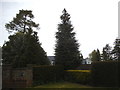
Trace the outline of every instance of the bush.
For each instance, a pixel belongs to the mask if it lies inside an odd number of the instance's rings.
[[[63,67],[59,66],[49,66],[45,65],[47,66],[33,66],[33,77],[34,85],[46,84],[47,83],[55,82],[59,81],[63,79],[63,70],[64,72]]]
[[[110,87],[116,87],[120,86],[120,82],[119,84],[120,79],[117,77],[120,76],[118,72],[119,72],[118,69],[119,71],[118,67],[119,69],[118,65],[119,67],[120,65],[117,64],[120,64],[120,62],[116,61],[104,61],[100,62],[96,62],[92,63],[92,82],[94,86]]]
[[[89,84],[90,82],[91,77],[91,73],[90,70],[66,70],[66,78],[64,78],[68,81],[78,83],[85,84]]]

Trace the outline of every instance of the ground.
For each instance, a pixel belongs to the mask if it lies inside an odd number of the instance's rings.
[[[47,84],[34,87],[36,88],[92,88],[90,86],[77,84],[76,83],[64,82],[58,82],[60,83],[55,83]]]

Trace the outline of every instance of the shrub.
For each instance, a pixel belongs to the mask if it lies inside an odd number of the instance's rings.
[[[59,81],[63,79],[63,71],[64,71],[62,67],[60,66],[49,66],[45,65],[47,66],[43,65],[45,66],[33,66],[33,80],[35,85],[45,84],[48,83],[55,82]]]
[[[65,70],[68,72],[92,72],[89,70]]]
[[[91,77],[90,79],[91,75],[91,74],[90,70],[66,70],[66,78],[64,78],[68,81],[78,83],[85,84],[89,84],[90,82]]]
[[[118,74],[119,70],[118,72],[119,69],[118,69],[120,65],[117,64],[120,64],[120,62],[116,61],[103,61],[101,62],[96,62],[92,63],[92,72],[91,70],[92,74],[92,82],[94,86],[110,87],[116,87],[120,86],[120,84],[119,86],[120,82],[119,84],[120,79],[117,77],[120,76],[119,72]]]

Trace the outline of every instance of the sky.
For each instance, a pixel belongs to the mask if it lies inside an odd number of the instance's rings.
[[[5,26],[5,24],[10,22],[19,12],[19,10],[23,10],[21,9],[28,10],[32,10],[35,18],[34,19],[35,22],[40,24],[40,30],[38,30],[38,33],[39,39],[42,44],[43,49],[44,49],[48,56],[53,56],[54,54],[54,50],[56,41],[55,34],[57,31],[58,24],[61,22],[60,17],[62,14],[63,9],[66,8],[67,12],[71,15],[71,19],[70,19],[74,28],[74,32],[76,32],[76,36],[75,36],[78,41],[78,42],[80,45],[79,49],[85,58],[95,49],[99,48],[98,49],[102,52],[102,48],[107,44],[110,44],[112,47],[115,40],[118,36],[118,1],[120,0],[0,0],[0,46],[2,46],[5,41],[8,41],[8,37],[10,34],[6,31]]]

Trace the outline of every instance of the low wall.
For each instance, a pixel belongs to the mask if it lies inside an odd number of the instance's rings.
[[[33,77],[32,72],[32,68],[27,67],[25,68],[12,68],[11,65],[3,65],[2,70],[2,88],[19,88],[28,87],[32,86],[32,79]]]

